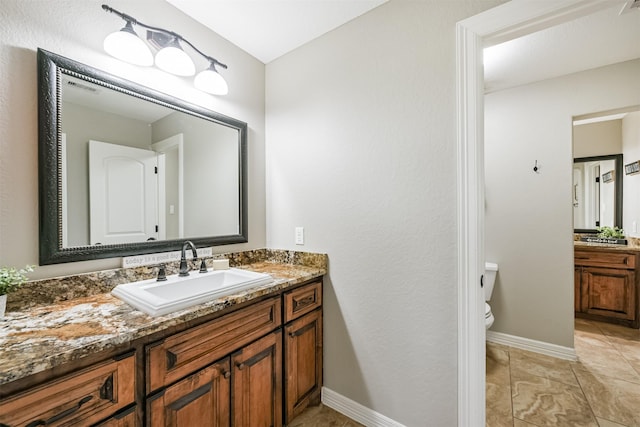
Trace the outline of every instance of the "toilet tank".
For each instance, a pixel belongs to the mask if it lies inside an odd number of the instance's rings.
[[[485,262],[485,270],[483,279],[485,298],[486,302],[490,300],[493,290],[498,269],[498,264],[490,262]]]

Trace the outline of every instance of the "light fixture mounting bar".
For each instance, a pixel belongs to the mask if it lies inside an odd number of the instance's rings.
[[[114,13],[127,22],[129,22],[134,25],[138,25],[152,32],[161,33],[174,38],[181,42],[183,42],[190,46],[194,51],[211,63],[227,70],[227,65],[210,56],[207,55],[182,36],[174,32],[165,29],[144,24],[133,17],[117,10],[103,3],[102,9],[110,13]]]

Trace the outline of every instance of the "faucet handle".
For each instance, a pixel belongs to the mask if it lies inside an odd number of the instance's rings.
[[[167,280],[166,273],[166,268],[165,264],[161,264],[157,267],[159,268],[158,270],[157,281],[165,281]]]
[[[200,268],[199,272],[202,273],[206,273],[208,271],[207,268],[205,259],[202,259],[201,261]]]

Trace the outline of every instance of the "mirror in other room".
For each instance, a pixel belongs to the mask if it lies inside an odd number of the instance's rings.
[[[594,232],[597,227],[610,226],[622,227],[622,154],[617,155],[599,156],[574,159],[573,174],[573,189],[574,227],[577,232]]]
[[[574,216],[574,232],[579,233],[597,233],[596,228],[605,226],[624,228],[623,213],[625,199],[632,201],[635,189],[627,184],[624,173],[624,162],[634,160],[640,151],[640,141],[637,136],[637,125],[640,121],[640,106],[633,106],[574,117],[573,124],[573,153],[574,161],[573,172],[572,201]]]
[[[192,240],[198,247],[247,242],[246,167],[247,124],[43,50],[39,50],[39,169],[40,191],[40,263],[45,264],[132,255],[180,249],[183,240]]]

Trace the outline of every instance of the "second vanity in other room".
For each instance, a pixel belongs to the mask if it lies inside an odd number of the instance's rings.
[[[612,245],[576,242],[574,248],[574,279],[575,317],[613,323],[635,328],[640,328],[640,246]]]
[[[275,282],[159,317],[148,316],[109,294],[107,290],[137,274],[122,269],[70,278],[51,279],[48,290],[30,284],[32,295],[49,293],[57,285],[60,294],[66,289],[86,290],[87,295],[69,299],[63,295],[50,294],[53,301],[16,310],[17,300],[0,324],[0,426],[70,425],[129,426],[249,426],[258,425],[281,426],[290,422],[310,404],[319,404],[322,381],[322,277],[326,272],[326,255],[283,251],[257,250],[231,255],[231,266],[271,274]],[[135,270],[147,276],[154,273],[153,268],[141,267]]]

